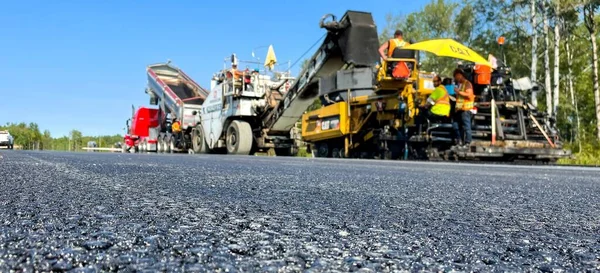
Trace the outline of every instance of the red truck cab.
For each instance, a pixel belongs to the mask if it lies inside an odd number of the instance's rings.
[[[131,126],[129,123],[130,120],[127,121],[127,133],[124,137],[124,142],[128,150],[134,147],[137,152],[140,144],[144,145],[148,144],[155,147],[158,139],[151,139],[150,134],[150,129],[160,126],[160,110],[146,107],[139,107],[135,112],[131,120]],[[147,150],[145,145],[142,150]]]

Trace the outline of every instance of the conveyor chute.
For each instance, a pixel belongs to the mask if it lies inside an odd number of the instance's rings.
[[[304,112],[314,101],[319,95],[320,78],[335,75],[338,71],[352,68],[373,67],[379,59],[377,50],[379,46],[377,30],[371,12],[347,11],[340,21],[336,21],[334,16],[329,14],[323,17],[320,23],[321,28],[325,28],[328,32],[321,46],[309,61],[309,65],[301,72],[299,77],[276,107],[270,112],[265,120],[265,126],[270,129],[270,135],[278,133],[287,134]],[[329,22],[323,22],[330,15],[333,20]]]

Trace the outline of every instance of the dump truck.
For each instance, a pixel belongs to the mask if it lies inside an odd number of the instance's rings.
[[[419,51],[396,48],[391,58],[381,62],[378,52],[379,45],[377,29],[371,14],[367,12],[347,11],[340,21],[336,21],[335,16],[328,14],[321,19],[320,27],[327,30],[326,41],[312,58],[308,69],[299,79],[298,93],[311,94],[320,98],[322,105],[320,109],[307,112],[302,115],[302,138],[317,157],[343,157],[364,158],[450,160],[490,159],[504,161],[527,159],[548,162],[570,155],[570,151],[562,149],[556,130],[550,119],[522,99],[517,89],[512,86],[508,68],[499,68],[487,74],[479,72],[473,64],[461,67],[470,74],[475,87],[477,113],[473,120],[473,140],[470,146],[464,148],[454,144],[452,140],[452,123],[433,124],[427,121],[421,126],[416,126],[415,120],[421,111],[419,107],[433,91],[433,73],[419,70]],[[392,76],[391,63],[405,63],[408,73],[402,77]],[[333,18],[329,23],[323,23],[326,17]],[[276,112],[285,115],[286,110]],[[475,81],[478,76],[483,81]]]
[[[195,114],[202,109],[202,104],[209,93],[183,71],[169,62],[152,64],[147,67],[147,86],[144,92],[150,96],[150,105],[156,105],[156,108],[140,107],[133,115],[131,128],[135,132],[125,138],[124,151],[128,150],[132,142],[131,136],[134,136],[136,151],[149,152],[192,152],[192,130],[199,121],[199,117]],[[181,126],[181,132],[173,132],[171,126],[174,121],[180,122]]]

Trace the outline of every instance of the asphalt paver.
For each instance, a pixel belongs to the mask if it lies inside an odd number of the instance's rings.
[[[216,272],[321,272],[506,271],[575,272],[600,270],[600,171],[596,169],[557,167],[535,167],[364,160],[321,159],[212,155],[170,155],[103,153],[70,153],[23,151],[0,151],[0,272],[62,271],[77,272],[121,271]]]

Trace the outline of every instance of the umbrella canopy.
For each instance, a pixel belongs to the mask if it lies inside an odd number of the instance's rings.
[[[491,67],[491,64],[487,60],[471,49],[463,45],[452,39],[432,39],[434,40],[429,40],[412,44],[404,47],[401,49],[413,50],[417,50],[426,51],[434,54],[438,56],[442,56],[455,58],[473,62],[477,64],[481,64],[486,65]]]

